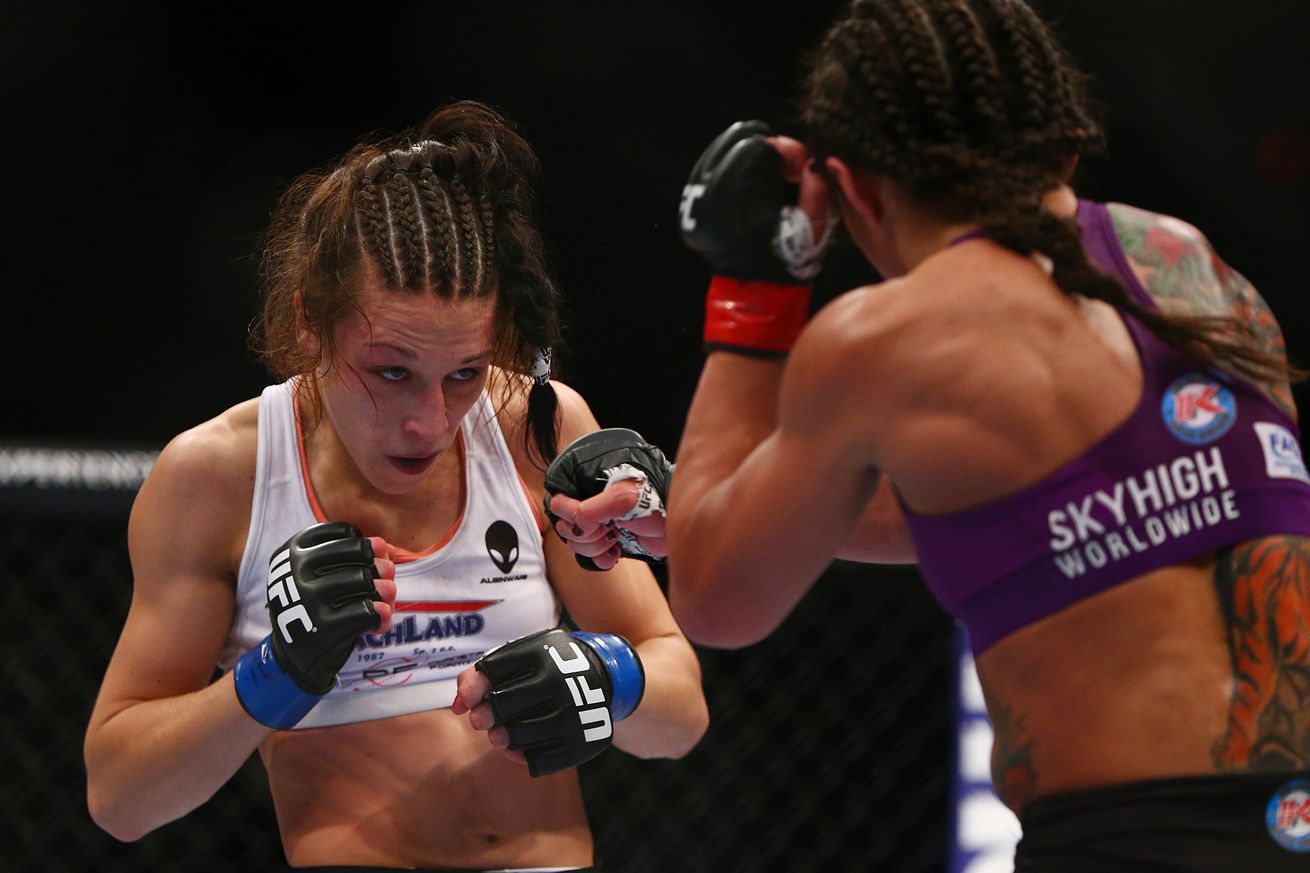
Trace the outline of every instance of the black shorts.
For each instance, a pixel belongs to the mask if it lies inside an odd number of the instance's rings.
[[[1015,873],[1246,873],[1305,873],[1310,870],[1310,773],[1219,775],[1146,781],[1040,798],[1024,811],[1023,837],[1016,851]]]

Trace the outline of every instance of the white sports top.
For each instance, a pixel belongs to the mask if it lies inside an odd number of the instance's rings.
[[[513,639],[559,624],[560,604],[547,578],[541,534],[545,527],[518,474],[485,390],[461,422],[454,448],[462,454],[467,487],[462,513],[444,539],[421,553],[401,552],[396,571],[397,595],[394,628],[385,634],[364,635],[339,674],[337,684],[296,727],[305,728],[356,722],[451,706],[455,697],[457,675],[489,649]],[[291,380],[265,388],[259,403],[257,465],[249,533],[238,576],[234,620],[218,662],[221,669],[230,670],[239,656],[271,631],[266,605],[267,561],[294,533],[325,519],[309,478]]]

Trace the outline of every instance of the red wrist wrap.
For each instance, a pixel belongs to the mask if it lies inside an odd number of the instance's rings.
[[[807,285],[787,285],[758,281],[750,281],[721,276],[713,276],[707,294],[704,340],[707,345],[736,347],[747,350],[785,354],[789,351],[808,319],[811,288]]]

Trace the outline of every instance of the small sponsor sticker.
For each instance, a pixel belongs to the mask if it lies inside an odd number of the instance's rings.
[[[1212,376],[1194,372],[1178,378],[1167,389],[1162,400],[1161,411],[1164,422],[1174,436],[1183,442],[1194,445],[1208,444],[1222,437],[1236,421],[1236,401],[1232,391]]]
[[[1296,479],[1310,484],[1310,476],[1305,465],[1300,446],[1294,434],[1286,428],[1277,424],[1265,422],[1256,422],[1253,426],[1261,445],[1266,465],[1267,475],[1271,478]]]
[[[1286,849],[1295,852],[1310,852],[1310,779],[1298,779],[1283,785],[1273,796],[1267,808],[1266,821],[1268,830],[1273,839]]]

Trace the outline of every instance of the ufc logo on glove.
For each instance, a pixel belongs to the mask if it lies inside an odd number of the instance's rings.
[[[613,724],[634,712],[644,691],[644,671],[635,649],[620,635],[551,628],[514,640],[487,653],[474,666],[491,681],[492,689],[486,696],[497,724],[504,727],[509,737],[509,748],[523,751],[532,776],[546,775],[577,766],[599,754],[612,743]]]
[[[292,571],[290,559],[290,547],[273,556],[271,561],[267,589],[267,596],[270,603],[276,602],[280,608],[277,617],[277,624],[284,641],[289,644],[293,641],[288,626],[298,621],[308,633],[317,631],[304,604],[300,602],[300,597]]]
[[[612,734],[610,711],[604,706],[606,698],[604,690],[591,688],[585,675],[573,675],[587,672],[591,666],[585,654],[575,642],[569,641],[574,657],[568,660],[561,657],[557,648],[549,645],[545,647],[556,667],[565,677],[565,683],[571,693],[583,729],[583,737],[586,742],[593,742],[610,738]]]

